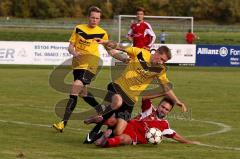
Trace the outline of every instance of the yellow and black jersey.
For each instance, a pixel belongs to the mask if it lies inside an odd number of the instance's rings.
[[[143,92],[151,82],[155,79],[157,79],[158,83],[161,84],[166,84],[170,81],[167,79],[166,72],[166,66],[162,65],[151,67],[151,54],[149,51],[135,47],[130,47],[126,49],[125,50],[130,57],[131,59],[128,65],[123,72],[121,76],[121,77],[114,81],[114,83],[118,84],[127,95],[136,103],[141,92]]]
[[[108,40],[108,36],[105,30],[98,26],[91,28],[86,24],[82,24],[84,25],[77,25],[74,30],[69,40],[69,42],[73,43],[75,46],[76,51],[80,53],[80,57],[79,55],[78,58],[73,58],[72,65],[73,69],[85,69],[95,74],[97,70],[100,57],[99,47],[98,43],[93,39],[96,38],[100,38],[106,40]]]

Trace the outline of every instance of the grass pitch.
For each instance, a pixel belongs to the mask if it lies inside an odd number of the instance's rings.
[[[0,114],[0,159],[22,158],[33,159],[40,159],[44,158],[51,159],[75,159],[84,158],[108,159],[112,158],[125,159],[143,158],[144,159],[163,158],[174,159],[172,158],[193,159],[211,158],[226,159],[226,158],[237,159],[240,157],[240,142],[239,138],[240,128],[239,114],[240,116],[240,100],[239,96],[240,84],[240,68],[223,68],[191,67],[169,67],[168,78],[174,83],[174,92],[189,106],[190,112],[182,115],[176,106],[169,117],[169,121],[172,129],[192,140],[198,140],[206,146],[192,145],[187,145],[176,143],[170,140],[164,140],[160,145],[149,145],[125,146],[114,148],[99,148],[92,145],[86,145],[82,144],[86,134],[92,127],[84,125],[81,120],[71,120],[63,133],[56,133],[50,126],[59,119],[55,114],[55,104],[60,100],[68,97],[67,93],[58,92],[49,86],[49,77],[54,68],[50,67],[3,66],[0,68],[0,105],[1,109]],[[105,88],[110,79],[110,73],[108,67],[101,70],[98,78],[92,83],[92,87]],[[79,98],[75,112],[84,111],[90,107]],[[67,84],[73,79],[70,73],[66,79]],[[135,107],[135,113],[140,110],[138,103]],[[154,100],[155,104],[159,100]],[[180,117],[185,119],[180,121]]]

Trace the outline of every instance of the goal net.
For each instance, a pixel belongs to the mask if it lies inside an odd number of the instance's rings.
[[[162,33],[163,29],[166,35],[166,42],[164,43],[171,44],[184,44],[185,42],[185,35],[190,28],[192,32],[193,30],[193,17],[188,17],[168,16],[144,16],[144,20],[149,23],[152,27],[152,28],[156,35],[156,42],[154,43],[160,43],[160,34]],[[133,15],[120,15],[115,17],[114,22],[114,29],[115,27],[114,35],[116,36],[113,38],[119,42],[127,42],[127,40],[126,36],[128,32],[131,23],[135,22],[137,16]]]

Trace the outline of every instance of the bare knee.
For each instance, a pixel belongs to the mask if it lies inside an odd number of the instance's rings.
[[[117,94],[116,94],[112,96],[112,100],[111,105],[112,109],[116,110],[117,109],[122,105],[123,101],[121,95]]]
[[[121,118],[117,119],[117,124],[114,130],[114,135],[119,135],[117,136],[121,135],[124,131],[127,125],[127,121],[126,121],[123,119],[119,119]]]
[[[71,94],[71,95],[75,95],[78,96],[79,94],[80,93],[81,93],[84,86],[82,82],[83,81],[77,80],[75,80],[72,85]]]
[[[82,97],[86,97],[88,95],[87,88],[87,87],[83,85],[81,91],[79,92],[79,96]]]
[[[106,125],[111,126],[116,126],[117,123],[117,119],[113,116],[111,117],[107,120],[107,121],[108,124]]]

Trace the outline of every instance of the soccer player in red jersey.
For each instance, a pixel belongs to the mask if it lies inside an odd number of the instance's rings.
[[[156,36],[152,29],[151,25],[148,23],[144,21],[144,16],[145,12],[144,8],[140,7],[138,7],[136,11],[136,16],[137,22],[131,24],[130,29],[127,35],[127,38],[131,41],[133,42],[133,46],[136,47],[141,48],[150,49],[150,48],[155,41],[156,40]]]
[[[155,110],[154,106],[152,104],[150,99],[144,99],[143,97],[142,104],[142,108],[141,106],[142,111],[139,115],[129,121],[123,133],[123,134],[113,137],[109,138],[112,132],[109,128],[102,137],[96,141],[96,145],[98,146],[107,147],[115,147],[120,145],[133,144],[133,145],[140,144],[146,144],[148,143],[145,137],[145,135],[146,131],[150,128],[157,128],[162,131],[163,136],[168,137],[166,138],[171,138],[179,142],[189,144],[196,144],[200,143],[196,141],[191,141],[186,139],[174,131],[175,130],[170,129],[168,121],[164,118],[172,109],[174,105],[174,102],[169,98],[166,97],[162,99],[162,100],[159,104]],[[115,121],[114,120],[116,119],[112,118],[107,121],[107,125],[109,125],[113,126]]]
[[[190,30],[192,29],[189,29],[187,35],[186,33],[185,39],[188,44],[193,44],[196,39],[199,38]]]

